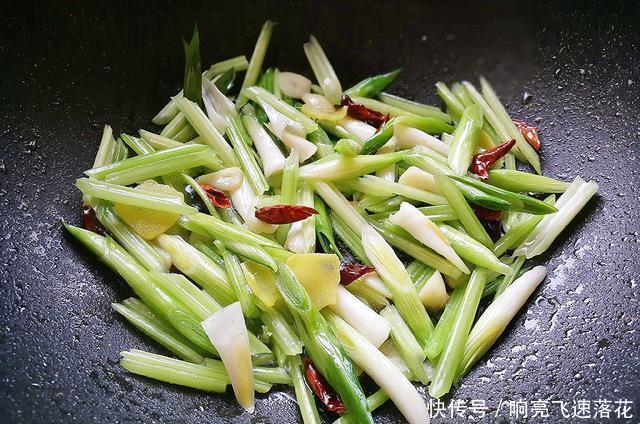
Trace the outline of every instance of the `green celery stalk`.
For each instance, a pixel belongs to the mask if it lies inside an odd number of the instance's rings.
[[[313,182],[311,185],[316,192],[332,210],[332,218],[334,213],[341,218],[344,223],[360,238],[362,229],[367,227],[368,225],[366,221],[337,188],[333,184],[329,183]]]
[[[418,210],[426,216],[433,222],[440,222],[456,220],[458,219],[453,210],[449,205],[437,205],[435,206],[427,206],[419,207]],[[384,212],[373,214],[368,216],[368,219],[375,220],[383,220],[387,218],[392,212]]]
[[[332,181],[356,178],[373,172],[392,164],[402,160],[404,152],[392,152],[378,155],[358,155],[354,156],[336,155],[305,165],[300,168],[300,177],[306,180],[320,181]]]
[[[534,229],[519,245],[514,252],[515,256],[525,255],[528,259],[543,253],[548,249],[557,237],[596,193],[598,189],[598,185],[594,181],[586,182],[580,177],[576,177],[567,190],[561,195],[556,204],[558,211],[557,213],[546,215]]]
[[[145,154],[151,153],[156,150],[163,150],[171,148],[178,147],[183,144],[173,139],[169,138],[141,129],[140,128],[139,134],[143,141],[147,143],[148,146],[152,148],[152,150],[147,150]]]
[[[469,202],[475,204],[482,206],[489,209],[498,210],[512,210],[512,204],[508,201],[498,197],[489,194],[473,186],[465,184],[453,178],[455,184],[458,189]]]
[[[489,176],[486,182],[491,185],[513,192],[527,192],[550,193],[561,193],[565,191],[569,185],[569,183],[540,175],[509,169],[495,169],[488,172]]]
[[[186,361],[197,364],[204,363],[204,357],[190,346],[188,341],[182,337],[177,337],[164,329],[160,321],[155,321],[122,304],[116,303],[112,303],[112,308],[138,329],[153,340]]]
[[[177,133],[179,133],[185,126],[190,125],[186,118],[184,114],[180,111],[179,111],[172,120],[164,126],[160,133],[161,136],[173,139]]]
[[[401,69],[397,69],[390,72],[366,78],[359,82],[357,84],[345,91],[345,94],[349,96],[366,97],[371,98],[375,97],[379,94],[393,82],[402,70]]]
[[[384,103],[404,110],[419,116],[435,118],[447,122],[451,121],[449,115],[443,112],[438,107],[423,104],[384,92],[380,94],[380,100]]]
[[[157,285],[177,300],[181,302],[191,310],[200,320],[204,320],[222,308],[220,304],[211,297],[207,295],[183,275],[179,274],[159,273],[151,273],[150,276]]]
[[[285,161],[285,165],[282,172],[282,180],[280,196],[280,204],[291,205],[296,204],[297,196],[297,191],[299,171],[299,158],[297,150],[293,149]],[[282,245],[284,245],[291,225],[279,225],[276,231],[276,240]]]
[[[426,357],[423,347],[421,347],[408,326],[403,319],[396,308],[392,304],[381,311],[380,315],[386,319],[391,325],[391,337],[398,348],[401,355],[414,377],[424,384],[428,384],[429,380],[425,372],[423,363]]]
[[[253,86],[242,90],[246,97],[255,102],[259,100],[263,101],[273,107],[276,111],[301,124],[307,134],[314,132],[319,128],[317,123],[290,105],[274,96],[274,95],[261,87]]]
[[[530,215],[514,224],[509,229],[495,244],[493,251],[496,256],[499,256],[508,250],[514,247],[535,228],[542,219],[543,219],[544,215]],[[544,200],[551,205],[555,204],[555,195],[551,195]]]
[[[273,241],[265,237],[252,232],[239,225],[225,222],[221,219],[200,213],[181,217],[179,224],[184,228],[190,231],[216,239],[235,241],[250,244],[256,244],[264,248],[268,247],[278,249],[283,249],[280,245]]]
[[[346,224],[344,220],[333,211],[331,211],[331,220],[335,231],[337,235],[342,241],[353,255],[363,264],[370,264],[370,262],[366,256],[359,236],[352,230],[350,226]]]
[[[399,107],[394,106],[375,99],[367,98],[368,97],[351,96],[354,103],[360,104],[364,106],[369,109],[376,111],[383,114],[388,114],[392,117],[407,116],[416,115],[410,112]]]
[[[222,164],[215,154],[209,147],[195,144],[184,145],[135,157],[86,171],[87,176],[114,184],[126,185],[200,166],[206,166],[215,171],[221,169]]]
[[[299,356],[288,357],[289,370],[293,384],[298,405],[301,415],[304,424],[321,424],[321,422],[315,402],[314,394],[313,393],[306,383],[302,363]]]
[[[452,173],[446,161],[446,158],[441,156],[434,152],[427,151],[426,149],[420,149],[414,148],[411,153],[404,156],[403,162],[410,166],[415,166],[434,175],[448,175]]]
[[[234,151],[203,111],[194,103],[185,98],[179,98],[176,102],[180,110],[188,121],[193,127],[199,136],[199,139],[205,144],[211,147],[216,153],[222,161],[225,167],[237,166],[238,164]]]
[[[454,228],[446,224],[437,226],[449,240],[451,245],[459,256],[468,261],[474,264],[497,272],[503,274],[508,274],[512,271],[509,266],[503,263],[494,255],[492,251],[465,233]]]
[[[422,263],[438,270],[443,274],[456,278],[461,275],[461,271],[448,261],[416,241],[405,231],[401,227],[393,225],[387,221],[379,222],[374,222],[370,223],[389,243]]]
[[[275,367],[262,367],[258,366],[253,368],[253,372],[254,378],[258,379],[265,382],[272,384],[282,384],[292,386],[292,380],[288,373],[284,369]]]
[[[485,79],[481,77],[480,79],[482,92],[486,105],[490,107],[495,112],[495,120],[500,123],[508,135],[505,139],[515,139],[517,149],[531,165],[535,169],[538,174],[541,174],[541,168],[539,155],[535,150],[524,138],[513,122],[511,118],[497,96],[493,89]],[[465,87],[474,98],[483,98],[470,83],[466,83]]]
[[[482,109],[477,104],[466,108],[463,113],[459,123],[453,135],[454,137],[450,147],[448,158],[449,166],[455,175],[466,175],[468,169],[471,163],[483,121]]]
[[[204,77],[211,80],[214,76],[221,75],[231,70],[238,72],[248,70],[249,63],[244,55],[240,55],[220,62],[215,63],[207,70],[203,74]]]
[[[524,256],[521,256],[516,258],[513,264],[511,265],[512,269],[512,274],[504,277],[501,281],[497,288],[494,296],[494,300],[503,293],[506,288],[516,279],[520,270],[526,259]]]
[[[315,226],[317,237],[324,252],[327,253],[333,253],[342,258],[342,255],[337,246],[335,241],[333,228],[332,227],[331,217],[330,217],[324,202],[319,196],[315,195],[314,198],[314,209],[318,210],[318,214],[315,218]]]
[[[243,83],[240,90],[240,94],[236,102],[236,109],[239,110],[247,101],[247,99],[243,93],[243,90],[252,86],[256,83],[265,58],[268,47],[272,36],[274,25],[273,21],[267,20],[263,25],[255,45],[254,50],[250,59]]]
[[[433,274],[435,270],[419,261],[413,260],[407,267],[407,271],[409,274],[412,281],[413,281],[417,291],[419,293],[429,279]]]
[[[121,356],[120,365],[132,373],[170,383],[210,392],[223,393],[226,391],[228,377],[209,367],[202,365],[197,365],[182,361],[166,358],[166,362],[157,360],[145,352],[133,351],[129,352],[121,352]]]
[[[324,95],[332,104],[336,105],[340,104],[342,95],[342,90],[340,82],[335,72],[324,51],[315,37],[311,35],[308,42],[303,45],[305,54]]]
[[[444,195],[449,204],[469,235],[487,247],[492,248],[493,242],[460,191],[452,181],[445,175],[436,175],[434,178],[440,190]]]
[[[128,158],[128,151],[125,144],[121,138],[118,138],[116,141],[115,148],[113,152],[112,161],[113,162],[119,162],[124,160]]]
[[[97,168],[102,166],[111,162],[115,148],[116,141],[113,137],[112,129],[109,125],[105,125],[103,131],[101,141],[96,155],[94,161],[92,168]]]
[[[429,423],[428,410],[422,398],[410,381],[405,377],[397,366],[370,342],[337,315],[329,311],[324,311],[325,316],[334,329],[342,345],[352,360],[368,374],[389,396],[410,424]],[[361,422],[353,412],[349,411],[350,418],[356,422]]]
[[[96,215],[99,220],[116,240],[126,248],[129,253],[137,259],[140,264],[150,271],[166,272],[168,269],[158,251],[134,231],[123,221],[118,216],[112,206],[106,204],[102,201],[96,208]]]
[[[434,397],[439,398],[448,393],[455,378],[457,370],[461,363],[465,344],[468,338],[484,287],[486,283],[487,275],[487,271],[482,269],[475,269],[472,274],[466,286],[459,310],[450,334],[439,361],[436,370],[429,392]]]
[[[215,299],[204,290],[201,290],[184,276],[179,274],[155,273],[150,273],[150,277],[155,284],[186,307],[201,320],[205,320],[223,307]],[[251,332],[248,333],[250,350],[253,356],[268,354],[272,351]]]
[[[399,195],[411,199],[433,205],[443,205],[448,202],[442,196],[423,190],[403,184],[386,180],[382,178],[371,175],[366,175],[363,177],[353,180],[341,182],[339,186],[352,190],[377,196],[384,196]]]
[[[152,153],[157,149],[150,145],[144,137],[134,137],[123,133],[120,137],[136,154],[140,156]],[[176,145],[171,147],[177,147]],[[139,131],[144,131],[143,129]]]
[[[368,211],[373,212],[378,214],[382,214],[386,212],[378,212],[382,209],[390,208],[392,210],[396,210],[399,204],[393,203],[393,207],[387,203],[402,196],[377,196],[369,194],[361,194],[358,198],[356,208],[360,211]]]
[[[437,93],[446,105],[449,112],[452,117],[455,121],[459,121],[464,111],[465,107],[450,90],[445,83],[439,81],[436,85]]]
[[[377,231],[370,227],[366,227],[362,232],[362,245],[368,258],[393,295],[393,300],[399,312],[411,329],[419,344],[424,347],[433,328],[433,325],[403,264],[397,257],[393,249]]]
[[[121,275],[134,291],[152,310],[160,315],[173,325],[177,331],[197,346],[208,352],[215,353],[214,349],[201,326],[198,318],[181,303],[174,299],[152,282],[147,273],[122,247],[110,238],[103,237],[91,232],[65,224],[65,228],[79,241],[97,256],[102,261]]]
[[[465,290],[465,286],[460,286],[455,288],[451,294],[448,302],[427,344],[425,351],[426,355],[431,361],[435,361],[445,347],[447,340],[459,311],[462,300]]]
[[[526,301],[546,276],[547,269],[542,266],[537,266],[522,275],[488,306],[476,322],[466,340],[461,362],[458,367],[456,377],[458,378],[467,373],[476,362],[486,353],[499,337]]]
[[[328,382],[338,394],[348,410],[362,423],[374,423],[367,406],[366,399],[359,382],[351,361],[347,357],[331,328],[320,313],[314,308],[308,295],[304,288],[298,281],[291,270],[284,264],[279,263],[279,269],[277,275],[277,286],[295,320],[306,349],[315,365]]]
[[[484,183],[474,178],[463,176],[453,176],[451,177],[455,182],[458,187],[464,186],[468,187],[472,187],[482,191],[487,194],[507,202],[511,205],[509,210],[520,211],[533,214],[550,214],[556,212],[557,208],[554,206],[532,197],[509,191]]]
[[[345,156],[352,157],[358,155],[361,149],[361,145],[357,141],[347,138],[342,138],[337,141],[333,147],[335,152]]]
[[[264,307],[260,313],[260,317],[262,321],[272,334],[273,343],[278,346],[281,351],[287,356],[296,356],[301,354],[304,346],[294,329],[289,324],[281,312],[274,308],[270,308]]]
[[[259,163],[258,162],[251,147],[252,141],[244,126],[240,114],[230,114],[225,117],[228,124],[227,130],[227,134],[237,157],[238,161],[256,194],[261,195],[269,190],[269,185]]]
[[[465,108],[473,105],[476,103],[472,97],[469,94],[465,88],[462,83],[453,83],[452,86],[452,90],[458,99],[464,106]],[[485,110],[485,114],[487,113]]]
[[[178,215],[185,214],[192,214],[198,211],[194,208],[184,203],[179,197],[145,190],[131,188],[109,183],[87,178],[81,178],[76,181],[76,185],[83,194],[117,203],[126,204],[166,212],[173,213]]]
[[[226,273],[231,286],[242,308],[243,314],[248,318],[256,318],[260,314],[256,304],[257,299],[251,290],[246,280],[239,261],[236,256],[228,252],[223,243],[217,240],[214,243],[220,252],[225,262]]]
[[[228,278],[224,270],[217,265],[217,264],[184,240],[180,236],[163,234],[156,239],[161,247],[171,255],[173,264],[183,273],[201,286],[206,290],[219,302],[225,306],[234,302],[237,298],[234,290],[230,285]]]

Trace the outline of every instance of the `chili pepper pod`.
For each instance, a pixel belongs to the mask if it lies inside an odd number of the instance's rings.
[[[313,215],[317,215],[319,212],[313,208],[301,205],[274,205],[270,206],[267,206],[257,209],[255,213],[256,218],[264,222],[272,224],[289,224],[303,220]]]
[[[507,154],[515,144],[515,138],[502,144],[478,154],[473,157],[472,166],[473,172],[479,176],[479,177],[484,179],[488,177],[488,168],[497,162],[501,158]]]

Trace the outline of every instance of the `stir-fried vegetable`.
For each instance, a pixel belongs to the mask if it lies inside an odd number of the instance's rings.
[[[542,265],[531,269],[526,260],[545,252],[596,193],[598,186],[577,176],[571,184],[541,174],[538,129],[510,117],[487,80],[480,79],[480,92],[469,82],[435,85],[446,110],[385,92],[401,71],[367,77],[344,92],[337,74],[315,36],[302,47],[311,67],[305,72],[263,67],[275,24],[265,22],[249,61],[242,55],[214,64],[203,72],[197,28],[185,49],[184,87],[153,119],[159,133],[139,129],[139,137],[123,134],[115,139],[111,127],[105,125],[93,164],[76,183],[83,195],[83,229],[64,224],[72,236],[122,277],[137,296],[112,304],[114,310],[177,359],[136,350],[122,352],[121,365],[132,373],[199,390],[223,393],[230,383],[241,407],[253,412],[255,392],[266,393],[276,385],[292,385],[304,424],[320,424],[319,408],[339,416],[340,423],[373,423],[372,412],[390,398],[410,423],[429,423],[429,410],[412,382],[430,385],[429,394],[440,399],[486,354],[547,274]],[[379,387],[367,398],[357,374],[362,371]],[[537,174],[517,170],[517,161],[531,165]],[[538,193],[553,193],[543,200]]]

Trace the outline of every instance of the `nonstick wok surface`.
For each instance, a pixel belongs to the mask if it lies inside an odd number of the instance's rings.
[[[207,423],[245,422],[278,423],[298,421],[297,407],[289,389],[258,397],[255,415],[244,414],[231,395],[212,395],[158,383],[129,374],[118,366],[119,351],[134,348],[162,352],[113,313],[109,304],[131,295],[125,284],[61,231],[61,221],[79,223],[80,195],[72,184],[91,165],[105,122],[113,126],[115,133],[154,129],[149,120],[181,86],[183,65],[181,37],[189,35],[195,21],[199,24],[204,65],[239,54],[250,55],[261,25],[267,17],[278,22],[266,64],[311,75],[301,47],[311,32],[320,39],[345,87],[364,77],[400,67],[405,69],[390,91],[421,101],[438,104],[433,84],[440,79],[449,82],[487,76],[514,116],[537,123],[541,129],[544,174],[565,179],[578,175],[599,182],[599,194],[539,261],[548,264],[549,276],[495,346],[446,400],[484,400],[491,414],[481,422],[560,422],[559,400],[571,405],[578,400],[633,400],[631,422],[638,422],[639,383],[638,286],[640,266],[639,206],[640,14],[637,2],[537,1],[424,2],[156,2],[147,0],[132,2],[6,2],[0,9],[0,237],[0,410],[6,423],[105,423],[128,422]],[[549,400],[550,418],[515,419],[505,406],[494,416],[500,402]],[[402,422],[394,407],[387,405],[374,415],[379,422]],[[463,417],[433,422],[466,422]]]

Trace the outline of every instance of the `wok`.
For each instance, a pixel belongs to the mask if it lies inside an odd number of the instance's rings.
[[[636,2],[479,1],[470,4],[410,1],[400,2],[157,2],[144,0],[133,2],[5,2],[0,15],[0,256],[0,410],[6,423],[229,422],[281,423],[298,421],[297,407],[288,389],[259,397],[255,415],[244,414],[231,395],[210,395],[155,382],[129,374],[117,364],[120,350],[139,348],[155,351],[154,345],[113,313],[109,304],[131,294],[125,284],[63,233],[60,221],[79,223],[80,195],[72,183],[92,163],[103,123],[109,123],[117,133],[151,129],[150,119],[181,86],[183,65],[181,37],[189,35],[195,21],[199,24],[204,65],[239,54],[250,55],[261,24],[268,18],[278,22],[266,64],[310,75],[301,46],[311,32],[319,37],[345,87],[366,76],[401,67],[405,69],[390,91],[420,101],[438,104],[433,85],[438,79],[450,82],[487,76],[514,115],[536,123],[541,127],[543,167],[547,175],[567,179],[577,174],[599,182],[599,194],[539,261],[549,264],[549,276],[491,351],[445,400],[484,400],[490,415],[481,418],[467,410],[462,417],[434,420],[463,422],[473,416],[480,422],[561,422],[558,400],[570,409],[577,400],[633,400],[631,422],[638,422],[640,379],[638,312],[639,208],[640,10]],[[509,416],[507,401],[548,401],[550,418]],[[390,404],[375,414],[380,423],[402,422],[401,417]]]

